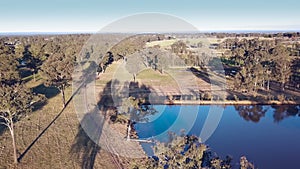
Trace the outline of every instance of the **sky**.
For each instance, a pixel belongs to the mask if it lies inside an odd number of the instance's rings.
[[[195,26],[198,30],[205,31],[244,30],[300,30],[300,12],[299,8],[300,4],[300,0],[247,0],[249,1],[241,0],[168,0],[50,0],[0,0],[0,32],[95,32],[109,24],[127,16],[142,13],[147,13],[151,12],[167,14],[178,17]]]

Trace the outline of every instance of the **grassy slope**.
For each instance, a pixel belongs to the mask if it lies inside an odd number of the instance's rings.
[[[71,102],[62,114],[44,134],[38,140],[27,153],[18,166],[11,165],[13,161],[11,145],[11,139],[8,131],[5,131],[0,138],[0,168],[82,168],[82,158],[76,158],[78,157],[82,157],[82,152],[84,151],[84,147],[82,147],[82,151],[78,152],[71,152],[72,145],[75,144],[75,140],[79,127],[79,121],[74,110],[73,102]],[[59,94],[48,100],[47,104],[39,110],[32,113],[27,117],[16,123],[15,128],[17,147],[19,155],[23,152],[42,131],[55,117],[59,113],[62,108],[61,97]],[[112,162],[109,154],[101,150],[97,155],[94,164],[95,168],[115,168]],[[71,88],[68,88],[66,93],[69,98],[71,94]],[[28,85],[32,87],[38,84],[29,82]]]

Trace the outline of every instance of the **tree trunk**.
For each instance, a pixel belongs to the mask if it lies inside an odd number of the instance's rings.
[[[131,140],[130,139],[131,125],[131,120],[128,121],[127,135],[127,140]]]
[[[270,80],[268,79],[267,89],[269,92],[270,88]]]
[[[18,163],[17,154],[16,145],[15,141],[14,128],[13,120],[11,117],[10,121],[11,121],[10,127],[9,127],[12,139],[13,153],[14,159],[14,163],[17,164]]]
[[[67,106],[66,105],[65,96],[64,84],[61,89],[62,98],[63,102],[63,107]]]
[[[101,73],[103,74],[105,71],[104,66],[101,66]]]
[[[133,75],[133,79],[135,83],[136,78],[136,74],[134,72]]]
[[[257,90],[257,78],[255,78],[254,86],[254,90],[255,94],[257,92],[256,88]]]

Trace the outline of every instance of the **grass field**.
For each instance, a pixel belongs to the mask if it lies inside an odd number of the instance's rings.
[[[160,85],[176,85],[176,83],[172,77],[168,74],[167,73],[163,74],[162,74],[157,71],[155,71],[151,68],[148,68],[140,72],[139,73],[137,76],[137,81],[139,81],[144,84],[148,85],[152,86],[151,85],[155,86]]]
[[[110,154],[101,149],[99,151],[96,155],[94,162],[88,159],[92,152],[90,152],[88,138],[80,140],[78,138],[80,131],[80,124],[74,109],[72,101],[61,114],[45,132],[36,141],[23,157],[18,165],[13,165],[11,138],[8,130],[4,131],[0,138],[0,168],[28,168],[32,169],[39,168],[84,168],[90,165],[94,165],[95,168],[113,168],[117,167],[113,163]],[[24,152],[59,113],[62,109],[61,95],[57,94],[51,98],[49,98],[47,104],[33,112],[23,119],[15,124],[15,128],[16,142],[19,156]],[[40,85],[41,81],[35,82],[30,81],[26,84],[30,87],[34,87]],[[71,88],[67,88],[66,93],[68,99],[71,95]],[[82,148],[75,150],[72,148],[77,146],[76,145]]]
[[[179,41],[175,39],[171,39],[173,40],[167,40],[157,41],[153,41],[149,43],[146,44],[146,47],[152,47],[156,45],[158,45],[162,47],[163,48],[171,46],[174,42]]]
[[[181,40],[188,44],[196,44],[200,42],[201,42],[205,44],[217,44],[221,43],[226,39],[235,39],[236,37],[217,38],[215,37],[204,37],[202,38],[187,38],[173,39],[169,40],[153,41],[149,43],[146,44],[146,47],[152,47],[156,45],[158,45],[163,48],[167,48],[171,46],[171,45],[177,41]],[[256,37],[238,37],[239,40],[244,39],[250,40],[251,39],[258,38]],[[272,38],[259,37],[260,40],[272,40]]]

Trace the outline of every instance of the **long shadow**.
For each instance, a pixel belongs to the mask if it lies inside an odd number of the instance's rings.
[[[39,138],[43,136],[43,135],[52,125],[61,115],[70,103],[75,95],[76,95],[79,90],[78,88],[66,103],[66,105],[55,117],[43,131],[36,137],[33,141],[24,151],[19,157],[18,159],[19,163],[22,159],[28,152],[32,147],[39,139]]]
[[[69,153],[81,164],[81,168],[86,169],[90,169],[94,168],[95,160],[98,153],[101,149],[99,142],[102,134],[104,123],[107,118],[109,112],[114,112],[115,110],[113,98],[111,90],[112,85],[112,81],[109,81],[105,86],[103,90],[100,94],[100,99],[94,107],[87,113],[83,112],[84,115],[78,127],[78,131],[75,137]],[[90,62],[90,66],[86,69],[83,72],[82,78],[84,78],[84,86],[85,86],[94,80],[96,75],[95,71],[98,66],[95,62]],[[84,89],[80,92],[86,92]],[[118,82],[114,83],[118,85]]]
[[[101,149],[100,144],[99,146],[99,141],[102,134],[102,131],[105,119],[105,114],[102,118],[99,111],[97,107],[94,108],[94,109],[86,114],[81,121],[79,126],[78,127],[78,132],[76,135],[70,151],[70,152],[73,158],[74,156],[79,162],[81,159],[81,168],[86,169],[90,169],[94,168],[94,165],[97,154]],[[85,131],[88,130],[88,132]]]
[[[115,95],[114,90],[118,90],[120,83],[117,79],[113,81],[109,81],[105,86],[103,90],[100,94],[100,99],[92,110],[86,113],[83,117],[78,127],[78,131],[73,142],[70,152],[71,156],[75,158],[80,164],[81,168],[88,169],[94,168],[96,158],[97,154],[101,149],[99,142],[103,132],[103,128],[105,120],[112,120],[112,117],[117,116],[118,112],[116,106],[123,104],[119,95]],[[138,83],[132,82],[126,82],[125,85],[128,84],[129,90],[129,96],[137,98],[144,98],[146,102],[145,104],[149,103],[149,95],[151,92],[149,88],[143,85],[140,86]],[[143,111],[147,111],[147,113],[138,113],[130,112],[130,119],[136,122],[143,121],[147,121],[146,115],[157,112],[152,109],[152,107],[147,105],[142,106]],[[120,96],[124,99],[126,97]]]
[[[154,91],[153,89],[152,92],[150,87],[143,84],[141,85],[137,82],[129,82],[129,96],[131,96],[135,98],[140,98],[145,99],[145,103],[143,104],[151,104],[151,101],[157,102],[159,101],[157,95]],[[150,93],[155,100],[150,100]],[[160,102],[163,103],[163,102],[164,101]]]
[[[95,69],[95,63],[91,63],[89,67],[87,68],[82,77],[86,77],[85,81],[80,85],[79,86],[73,93],[71,97],[70,97],[66,103],[65,107],[58,113],[55,117],[47,126],[32,142],[24,151],[19,157],[18,159],[19,163],[28,152],[32,147],[43,135],[53,124],[61,115],[73,99],[74,97],[80,90],[84,86],[88,83],[95,79],[95,74],[93,74],[93,70]],[[42,86],[41,86],[36,89],[36,92],[42,92],[43,90],[38,90],[40,89],[44,89],[45,92],[46,89]],[[46,93],[50,94],[49,97],[53,97],[54,95],[49,93],[52,93],[50,92],[46,92],[45,95]],[[54,91],[56,90],[54,89],[53,89]]]
[[[207,72],[203,71],[199,71],[199,70],[193,67],[192,66],[189,70],[197,77],[210,84],[211,83],[210,78]]]
[[[75,138],[71,147],[70,153],[75,159],[81,163],[81,168],[86,169],[90,169],[94,168],[95,161],[97,154],[101,149],[99,142],[102,134],[104,123],[107,118],[109,111],[114,111],[115,109],[113,105],[113,99],[111,93],[111,86],[112,82],[111,81],[106,84],[103,91],[100,95],[101,95],[101,99],[94,107],[92,110],[86,113],[80,122],[80,124],[78,127],[78,132],[75,137]]]

